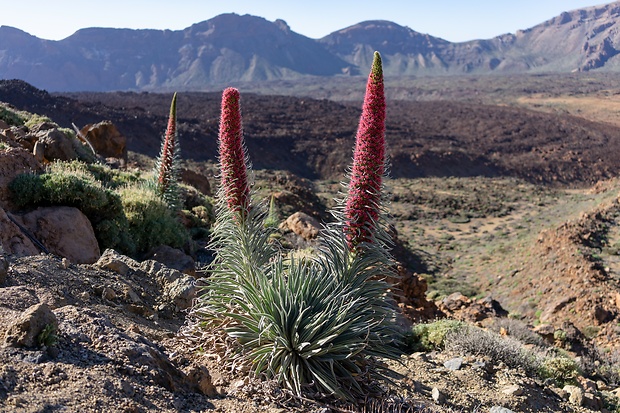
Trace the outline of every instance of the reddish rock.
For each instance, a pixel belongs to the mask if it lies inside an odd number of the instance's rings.
[[[202,194],[211,196],[212,195],[210,182],[206,176],[198,173],[194,171],[188,169],[182,168],[180,172],[180,176],[182,181],[187,184],[192,186],[202,193]]]
[[[460,309],[471,302],[468,298],[459,292],[456,292],[443,299],[442,303],[447,309],[451,311],[455,311]]]
[[[4,338],[4,345],[11,347],[34,347],[38,345],[38,338],[43,331],[47,328],[52,330],[52,332],[56,332],[58,328],[58,320],[47,304],[43,303],[39,303],[30,307],[17,319],[9,325]]]
[[[434,319],[444,315],[438,308],[434,302],[427,300],[426,295],[428,287],[426,280],[420,276],[408,270],[402,265],[398,264],[396,268],[398,275],[395,279],[388,279],[388,282],[394,284],[394,295],[399,307],[404,315],[411,320],[416,322]]]
[[[113,123],[109,121],[104,121],[96,124],[90,124],[81,129],[80,133],[88,140],[98,155],[99,155],[105,158],[115,158],[124,160],[126,163],[127,157],[127,139],[121,134]]]
[[[0,150],[0,207],[9,210],[13,207],[10,199],[11,195],[8,187],[15,177],[24,173],[33,173],[40,172],[42,168],[41,164],[36,161],[32,153],[22,148],[11,147],[5,150]]]
[[[5,253],[17,257],[35,255],[39,253],[40,251],[20,229],[14,222],[10,220],[6,212],[0,207],[0,244]]]
[[[29,230],[34,236],[39,241],[52,253],[65,258],[74,263],[90,264],[96,262],[100,256],[100,250],[91,224],[87,217],[76,208],[61,206],[59,207],[41,207],[20,217],[21,224]]]
[[[304,240],[312,240],[316,238],[320,231],[320,224],[317,219],[303,212],[297,212],[287,218],[280,226],[280,228],[285,230],[287,229],[302,237]]]

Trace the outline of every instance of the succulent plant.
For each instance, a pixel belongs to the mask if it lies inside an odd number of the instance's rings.
[[[383,172],[385,102],[383,96],[381,61],[377,53],[370,77],[358,139],[349,197],[355,198],[346,204],[345,213],[334,213],[342,220],[324,228],[319,255],[313,259],[299,259],[283,256],[269,239],[274,227],[264,224],[270,215],[265,204],[251,205],[250,190],[247,180],[247,161],[242,139],[238,90],[230,88],[223,93],[219,143],[221,176],[218,208],[210,247],[218,253],[209,269],[210,277],[193,311],[199,325],[208,330],[211,336],[226,337],[224,347],[234,346],[234,361],[251,365],[255,373],[274,379],[297,395],[313,393],[354,401],[367,395],[372,383],[386,372],[377,358],[399,358],[394,304],[389,295],[389,286],[385,280],[392,265],[386,239],[380,225],[380,191]],[[363,253],[355,253],[363,243]]]
[[[156,187],[157,192],[166,202],[173,209],[179,207],[179,190],[178,186],[179,174],[180,149],[176,127],[177,127],[176,110],[177,94],[175,93],[172,99],[167,129],[162,144],[160,154],[157,160],[155,171],[157,176]]]

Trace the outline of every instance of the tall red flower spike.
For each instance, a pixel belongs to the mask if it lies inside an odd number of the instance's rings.
[[[240,211],[244,213],[248,211],[250,198],[249,193],[249,186],[247,178],[247,170],[243,140],[240,106],[240,94],[236,88],[228,88],[223,91],[221,107],[221,113],[219,137],[219,159],[221,171],[221,185],[228,207],[232,211]]]
[[[177,94],[175,93],[172,99],[168,123],[163,145],[161,152],[159,161],[158,182],[159,189],[162,194],[168,190],[174,178],[173,173],[176,139],[176,106]]]
[[[366,90],[362,113],[356,137],[356,141],[352,171],[345,208],[345,232],[349,249],[353,250],[362,243],[370,241],[374,226],[379,217],[382,180],[385,170],[385,127],[386,107],[381,57],[379,53],[375,52]]]

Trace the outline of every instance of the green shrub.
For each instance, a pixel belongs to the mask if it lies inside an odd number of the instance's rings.
[[[569,383],[573,383],[579,374],[579,369],[577,364],[574,359],[563,356],[549,357],[542,361],[538,374],[544,378],[551,378],[557,381],[561,386]]]
[[[21,112],[11,109],[4,105],[0,104],[0,119],[6,122],[10,126],[21,126],[25,124],[26,118]]]
[[[189,234],[183,226],[176,215],[158,195],[147,187],[142,185],[133,185],[117,189],[122,201],[122,206],[128,222],[128,230],[132,240],[134,241],[137,253],[144,253],[157,246],[164,244],[176,248],[183,248],[189,241]]]
[[[486,356],[490,358],[495,365],[501,362],[512,368],[521,368],[530,374],[537,374],[542,356],[537,353],[528,350],[517,340],[513,338],[502,336],[496,333],[471,326],[455,330],[446,336],[445,343],[446,349],[459,353],[477,356]]]
[[[138,172],[128,172],[114,169],[102,164],[93,163],[86,166],[87,170],[92,174],[94,178],[107,188],[113,189],[128,185],[139,183],[143,180]]]
[[[444,319],[429,323],[418,324],[413,327],[410,334],[407,335],[405,339],[405,345],[409,351],[431,351],[444,348],[446,336],[451,332],[464,327],[466,325],[460,321]]]
[[[49,122],[53,123],[53,122],[49,117],[41,115],[35,114],[31,114],[24,124],[28,129],[30,129],[37,125],[42,123]],[[57,123],[56,126],[58,126]]]
[[[9,186],[12,194],[12,200],[20,208],[39,206],[52,206],[61,205],[75,207],[79,209],[88,217],[92,224],[101,249],[112,248],[126,254],[131,254],[135,251],[133,244],[128,236],[122,233],[127,229],[127,222],[119,195],[103,187],[87,170],[85,165],[78,162],[58,162],[50,165],[47,173],[39,175],[33,174],[24,174],[17,176]]]

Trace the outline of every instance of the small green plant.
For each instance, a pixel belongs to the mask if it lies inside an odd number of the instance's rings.
[[[265,220],[265,226],[268,227],[273,228],[277,228],[280,222],[278,212],[275,205],[275,200],[273,194],[270,199],[269,207],[266,219]]]
[[[593,339],[597,336],[600,331],[600,327],[592,325],[590,325],[585,327],[582,331],[585,336],[589,339]]]
[[[12,109],[0,103],[0,120],[2,120],[10,126],[20,126],[24,124],[26,120],[26,116],[22,113],[18,111]]]
[[[58,339],[57,334],[57,329],[55,325],[51,324],[47,324],[41,332],[37,337],[37,343],[41,346],[51,347],[57,344]]]
[[[567,334],[564,330],[558,329],[554,331],[554,340],[559,343],[563,345],[567,340]]]
[[[163,244],[182,249],[189,241],[189,234],[179,220],[176,213],[169,209],[168,205],[153,191],[147,186],[138,184],[119,188],[118,193],[122,203],[122,207],[128,223],[127,230],[134,244],[137,253],[144,253],[155,247]]]
[[[563,356],[549,357],[542,361],[538,374],[544,378],[551,378],[557,381],[562,386],[566,384],[574,383],[575,380],[579,374],[578,366],[574,359]]]
[[[460,321],[444,319],[428,323],[417,324],[413,327],[411,333],[405,337],[405,344],[408,351],[427,351],[440,350],[444,348],[446,336],[450,333],[464,327],[466,325]]]
[[[51,119],[49,117],[36,114],[33,114],[25,121],[24,126],[25,126],[29,129],[30,129],[37,125],[42,123],[49,122],[53,123]],[[58,126],[57,124],[54,125]]]

